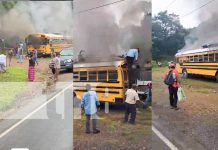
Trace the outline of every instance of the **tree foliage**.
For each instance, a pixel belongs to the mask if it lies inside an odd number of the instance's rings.
[[[9,11],[11,9],[15,7],[15,5],[19,2],[15,1],[1,1],[0,4],[0,9],[4,9],[5,11]]]
[[[168,14],[167,11],[163,11],[165,12],[161,12],[157,15],[152,18],[152,37],[153,55],[153,59],[157,60],[158,59],[162,58],[164,56],[174,56],[177,51],[185,46],[185,41],[184,37],[189,34],[189,30],[185,29],[180,23],[179,18],[179,16],[174,14]]]

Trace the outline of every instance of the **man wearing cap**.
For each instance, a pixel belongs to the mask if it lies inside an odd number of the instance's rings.
[[[169,93],[169,97],[171,109],[179,110],[178,109],[177,104],[178,98],[177,93],[178,89],[181,85],[181,80],[179,76],[179,74],[175,67],[175,64],[171,63],[170,62],[167,72],[165,76],[165,79],[171,72],[174,80],[173,84],[169,85],[168,87]]]
[[[86,133],[89,134],[90,132],[90,118],[92,121],[93,133],[95,134],[100,133],[100,129],[99,131],[96,127],[97,123],[97,114],[96,116],[97,110],[97,106],[101,106],[100,105],[97,95],[95,91],[91,91],[91,87],[88,83],[86,86],[86,91],[88,92],[85,92],[82,98],[81,105],[81,107],[85,109],[86,119]]]
[[[125,106],[125,113],[124,122],[128,122],[129,121],[129,123],[134,124],[135,124],[136,112],[136,102],[140,100],[137,92],[136,91],[137,86],[134,84],[132,84],[132,87],[127,90],[125,94],[126,95]],[[130,119],[130,121],[129,118],[129,114],[131,114]]]

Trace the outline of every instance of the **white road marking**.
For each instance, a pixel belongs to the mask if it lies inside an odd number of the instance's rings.
[[[164,135],[153,126],[152,125],[152,130],[165,144],[172,150],[179,150],[176,146],[171,143]]]
[[[25,117],[13,125],[8,129],[2,133],[0,135],[0,139],[6,135],[17,127],[21,124],[26,120],[29,118],[45,106],[52,101],[64,91],[74,85],[72,84],[71,84],[65,88],[58,93],[47,101],[40,106],[30,113]]]
[[[30,150],[27,148],[13,148],[10,150]]]

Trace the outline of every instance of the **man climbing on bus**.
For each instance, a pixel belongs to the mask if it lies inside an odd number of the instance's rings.
[[[100,105],[97,95],[95,91],[91,91],[91,87],[88,83],[86,86],[86,91],[83,96],[82,99],[81,104],[81,108],[85,109],[86,119],[86,133],[89,134],[90,134],[90,120],[92,120],[93,133],[95,134],[100,133],[100,129],[99,131],[96,127],[97,123],[97,114],[96,116],[97,110],[97,106],[101,106]]]
[[[165,76],[164,82],[167,86],[168,85],[169,92],[169,96],[171,109],[173,109],[178,110],[179,108],[177,106],[178,97],[177,94],[178,89],[181,85],[181,79],[180,79],[178,71],[175,68],[175,64],[171,63],[170,62],[167,72]]]
[[[140,52],[139,48],[135,48],[137,49],[129,49],[124,55],[124,57],[126,61],[128,70],[129,80],[129,85],[130,87],[133,81],[133,74],[132,67],[133,69],[133,64],[138,61],[139,52]]]

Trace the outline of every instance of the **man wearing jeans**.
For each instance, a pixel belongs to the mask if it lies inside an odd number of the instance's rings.
[[[134,84],[132,84],[132,87],[126,91],[125,96],[126,94],[125,106],[125,110],[126,108],[125,113],[124,122],[128,122],[128,120],[130,124],[135,124],[136,112],[136,101],[140,100],[137,92],[136,91],[136,87],[138,87]],[[129,121],[129,114],[131,114],[130,119]]]
[[[91,91],[91,87],[88,83],[86,86],[86,88],[87,92],[85,92],[82,98],[81,105],[81,107],[85,109],[86,119],[86,133],[89,134],[90,132],[90,120],[92,120],[93,133],[95,134],[100,133],[100,129],[99,131],[96,127],[97,123],[97,114],[96,116],[97,110],[97,106],[101,106],[100,105],[97,95],[95,91]]]
[[[165,78],[171,73],[173,77],[174,81],[173,84],[168,86],[169,92],[169,97],[171,108],[172,109],[178,110],[179,108],[177,106],[178,97],[177,95],[178,87],[182,86],[181,85],[181,80],[179,76],[179,74],[175,67],[175,64],[171,63],[169,65],[169,69],[166,74]]]
[[[129,49],[124,55],[127,65],[128,71],[129,83],[129,85],[130,87],[133,81],[133,72],[134,74],[132,67],[135,61],[136,62],[137,62],[139,53],[139,48],[135,49]]]

